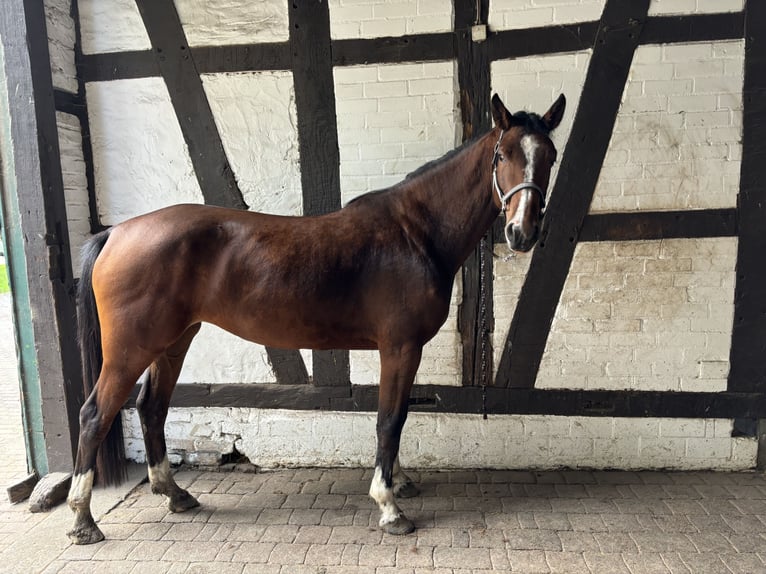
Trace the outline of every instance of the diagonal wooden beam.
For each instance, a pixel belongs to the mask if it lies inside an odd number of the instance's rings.
[[[149,37],[159,70],[165,81],[182,133],[187,144],[196,175],[206,204],[241,209],[248,209],[230,166],[198,71],[192,56],[173,0],[136,0]],[[309,380],[300,352],[292,350],[280,350],[267,347],[266,351],[278,382],[286,384],[305,383]]]
[[[563,157],[539,243],[534,251],[530,267],[517,304],[496,375],[495,386],[533,388],[556,309],[569,269],[580,233],[590,205],[610,139],[635,49],[639,43],[643,24],[647,17],[649,0],[608,0],[597,32],[580,103]]]
[[[738,199],[739,219],[739,235],[734,303],[734,320],[730,353],[730,369],[728,387],[730,391],[757,391],[763,393],[766,389],[766,295],[766,274],[763,269],[766,240],[765,226],[766,218],[766,4],[760,0],[748,0],[746,4],[745,27],[745,56],[743,98],[743,127],[740,187]]]

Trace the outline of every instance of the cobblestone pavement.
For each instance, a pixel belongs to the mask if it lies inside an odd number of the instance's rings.
[[[11,313],[12,302],[10,293],[2,293],[0,297],[0,446],[0,484],[4,488],[15,478],[26,475],[27,469],[21,410],[18,371]]]
[[[766,573],[766,479],[762,473],[572,472],[457,471],[411,473],[423,489],[420,497],[403,501],[403,507],[419,529],[403,538],[384,534],[376,528],[378,514],[367,494],[371,471],[306,469],[263,472],[180,470],[177,481],[199,497],[202,507],[183,514],[170,514],[145,482],[106,506],[100,524],[108,540],[91,546],[71,546],[64,535],[72,515],[63,505],[47,515],[32,515],[22,506],[0,505],[0,572],[252,573],[371,574],[459,574],[471,572],[582,573]]]

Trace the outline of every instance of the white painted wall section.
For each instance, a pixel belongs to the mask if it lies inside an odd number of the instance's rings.
[[[75,94],[78,90],[77,74],[74,55],[75,33],[74,21],[71,16],[71,0],[44,0],[44,6],[46,18],[46,26],[48,37],[48,45],[52,76],[53,87],[64,90]]]
[[[753,467],[758,443],[752,438],[731,438],[732,422],[718,419],[608,418],[534,416],[491,416],[486,421],[479,415],[411,413],[403,430],[400,456],[403,467],[437,469],[460,468],[545,469],[560,468],[618,468],[629,469],[662,468],[685,470],[706,469],[734,470]],[[225,408],[170,409],[166,430],[170,462],[188,461],[213,464],[235,448],[256,465],[267,468],[290,466],[373,466],[375,453],[375,415],[371,413],[343,413]],[[145,458],[139,420],[135,410],[128,410],[124,419],[127,453],[130,458],[143,462]]]
[[[112,225],[134,216],[177,203],[203,203],[203,199],[180,128],[165,85],[161,77],[148,78],[86,84],[89,119],[94,160],[94,170],[97,200],[102,223]]]
[[[451,31],[453,24],[453,8],[451,0],[329,0],[331,33],[332,39],[385,37]]]
[[[83,53],[87,54],[139,50],[151,50],[151,44],[136,4],[134,0],[78,0],[80,19],[82,46]]]
[[[82,139],[80,122],[77,117],[57,111],[56,115],[65,199],[70,246],[74,276],[79,278],[80,266],[80,251],[84,242],[91,236],[89,201],[87,190],[86,169],[82,147]]]
[[[207,74],[202,76],[203,84],[227,157],[245,201],[251,210],[283,215],[302,215],[302,199],[295,96],[291,72],[257,72],[259,73]]]
[[[288,7],[291,3],[285,0],[174,0],[189,46],[208,46],[270,42],[282,42],[289,40],[288,15]]]

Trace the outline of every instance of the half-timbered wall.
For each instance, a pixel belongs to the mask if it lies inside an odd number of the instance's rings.
[[[497,91],[510,108],[544,112],[560,92],[567,96],[567,112],[553,139],[559,150],[543,235],[533,254],[511,258],[495,229],[458,275],[448,322],[425,350],[403,439],[402,462],[413,466],[750,468],[756,464],[757,441],[732,430],[766,416],[764,343],[766,327],[756,292],[766,281],[758,260],[764,197],[762,159],[764,56],[754,47],[766,39],[766,12],[753,0],[562,0],[509,2],[461,0],[332,0],[328,3],[278,0],[45,0],[70,238],[76,273],[78,245],[92,232],[149,210],[179,202],[211,203],[284,214],[317,214],[336,209],[359,194],[398,182],[408,172],[489,128],[488,97]],[[207,325],[192,345],[167,424],[168,443],[175,460],[212,462],[236,450],[260,466],[371,464],[378,360],[374,352],[288,352],[250,344]],[[140,427],[133,409],[125,411],[129,456],[143,459]],[[488,40],[472,39],[471,25],[488,23]]]

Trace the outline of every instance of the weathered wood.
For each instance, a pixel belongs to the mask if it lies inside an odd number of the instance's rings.
[[[739,212],[739,233],[734,300],[734,320],[730,353],[730,368],[728,386],[729,391],[766,391],[766,294],[766,274],[764,270],[764,255],[766,251],[766,235],[764,227],[766,220],[766,3],[756,0],[746,2],[742,154],[738,202]]]
[[[766,418],[766,393],[705,392],[699,393],[651,391],[595,391],[556,389],[524,389],[488,387],[486,391],[486,407],[489,414],[531,414],[565,416],[664,417],[693,418]],[[330,410],[352,412],[376,412],[379,386],[375,385],[355,385],[348,387],[323,387],[265,384],[180,384],[176,388],[170,404],[175,408],[221,407],[262,408],[305,410]],[[434,385],[415,385],[410,396],[410,411],[426,412],[480,414],[482,410],[482,389],[478,387],[465,387]],[[134,406],[138,392],[134,391],[127,406]]]
[[[152,50],[141,50],[137,51],[123,51],[98,54],[82,54],[82,66],[78,71],[85,82],[91,82],[110,81],[122,79],[132,79],[159,76],[160,72],[155,54]]]
[[[325,2],[293,2],[289,8],[290,42],[297,114],[304,215],[319,215],[341,209],[340,179],[340,161],[337,131],[334,84],[330,32],[329,5]],[[313,351],[313,380],[317,386],[350,386],[350,363],[348,351],[344,350]]]
[[[365,64],[371,64],[436,61],[448,60],[455,57],[454,37],[452,33],[446,32],[396,37],[387,37],[367,39],[350,39],[336,40],[332,42],[332,63],[337,66],[345,66]]]
[[[736,39],[742,38],[744,34],[744,14],[740,12],[728,13],[654,17],[647,19],[641,34],[640,44],[655,44],[701,42],[705,42]]]
[[[15,504],[29,498],[39,480],[38,472],[33,472],[22,479],[18,480],[7,487],[6,491],[8,499],[11,504]]]
[[[29,498],[29,511],[33,513],[46,512],[66,500],[72,477],[71,473],[59,472],[54,472],[45,475],[37,483],[32,492]]]
[[[677,211],[659,212],[635,212],[592,214],[586,218],[579,235],[579,241],[620,241],[653,240],[679,238],[737,237],[738,231],[738,216],[736,208],[723,208],[721,209]]]
[[[562,159],[561,166],[551,197],[551,206],[546,215],[538,244],[533,253],[530,267],[517,304],[497,371],[495,385],[525,388],[533,388],[560,295],[570,267],[581,228],[586,217],[609,143],[623,90],[649,5],[648,0],[608,0],[597,33],[580,102]]]
[[[598,28],[599,22],[585,22],[574,24],[567,24],[558,26],[499,31],[490,35],[487,41],[490,60],[496,60],[575,51],[587,49],[592,47]]]
[[[493,355],[490,334],[493,327],[493,273],[492,240],[491,229],[462,266],[462,277],[463,297],[460,305],[458,327],[461,334],[462,354],[462,385],[467,386],[491,383]],[[490,87],[490,66],[487,41],[474,42],[470,30],[475,21],[486,22],[489,10],[489,0],[484,0],[478,4],[472,0],[454,0],[457,53],[458,76],[463,133],[463,141],[467,141],[489,130],[491,126],[489,103],[491,98]],[[476,15],[477,6],[481,13]]]
[[[211,46],[200,46],[190,48],[197,70],[201,73],[226,73],[252,71],[285,70],[290,69],[292,60],[289,42],[284,42],[278,43],[265,43],[250,45]]]
[[[14,298],[13,303],[19,341],[26,428],[31,465],[40,473],[71,467],[78,431],[77,416],[82,399],[80,380],[80,364],[74,334],[74,315],[73,282],[66,211],[44,9],[43,3],[24,0],[13,0],[5,3],[0,11],[0,32],[8,90],[1,105],[3,116],[11,119],[0,143],[1,162],[8,164],[1,175],[0,192],[8,218],[4,221]]]

